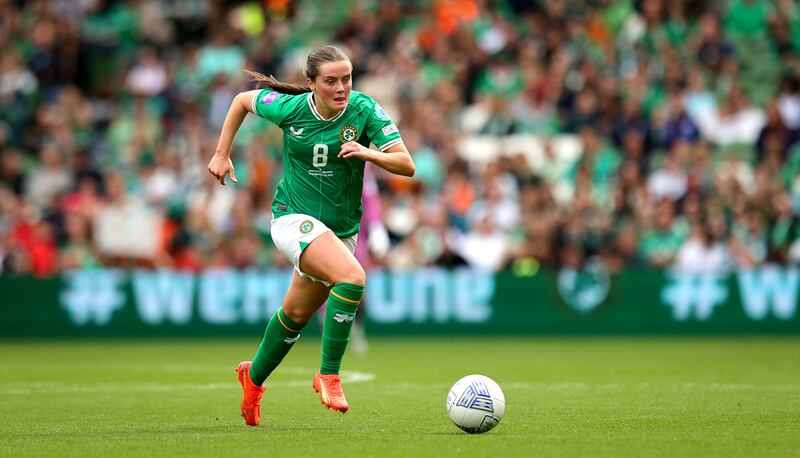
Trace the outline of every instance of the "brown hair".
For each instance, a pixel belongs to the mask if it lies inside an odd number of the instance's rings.
[[[313,49],[308,55],[304,69],[304,73],[306,77],[313,80],[318,76],[321,65],[328,62],[350,61],[346,54],[338,47],[330,45],[326,45]],[[259,88],[263,88],[267,87],[277,92],[288,94],[301,94],[312,90],[304,84],[294,84],[281,82],[271,75],[267,76],[260,73],[248,70],[244,70],[257,84]]]

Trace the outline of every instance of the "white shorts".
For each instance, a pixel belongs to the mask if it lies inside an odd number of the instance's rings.
[[[306,274],[300,268],[300,257],[304,249],[314,240],[321,235],[331,230],[323,223],[314,217],[303,214],[287,214],[271,221],[271,236],[277,248],[293,265],[300,276],[330,286],[330,284]],[[357,241],[357,234],[349,237],[340,239],[351,253],[355,252]]]

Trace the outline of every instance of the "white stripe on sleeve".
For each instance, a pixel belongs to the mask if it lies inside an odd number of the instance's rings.
[[[403,142],[403,138],[398,138],[390,141],[381,146],[379,146],[379,150],[383,152],[384,151],[393,146]]]

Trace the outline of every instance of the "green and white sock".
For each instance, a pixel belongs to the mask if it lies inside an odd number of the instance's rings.
[[[322,342],[322,360],[320,368],[320,374],[338,374],[340,369],[343,356],[349,340],[350,334],[355,318],[356,310],[365,290],[364,286],[347,283],[338,283],[331,289],[328,299],[325,314]]]
[[[253,361],[250,371],[250,378],[257,385],[261,385],[271,373],[280,363],[292,347],[297,340],[304,325],[299,324],[292,320],[286,315],[281,307],[268,323],[263,339]]]

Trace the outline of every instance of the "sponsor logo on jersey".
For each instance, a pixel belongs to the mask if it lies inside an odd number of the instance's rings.
[[[340,140],[344,143],[357,140],[359,133],[357,128],[351,124],[347,124],[342,127],[340,131]]]
[[[299,226],[299,230],[302,234],[306,234],[310,233],[313,229],[314,225],[312,221],[308,220],[304,220]]]
[[[390,121],[391,119],[388,115],[378,103],[376,103],[375,108],[375,115],[379,120],[384,121]]]
[[[398,128],[393,124],[392,124],[388,126],[387,126],[382,129],[382,133],[386,136],[393,134],[398,132]]]
[[[260,103],[269,105],[279,98],[280,94],[277,92],[270,92],[265,95],[265,96],[261,98]]]
[[[298,138],[300,138],[301,137],[304,130],[304,128],[302,128],[296,129],[296,128],[292,126],[291,125],[289,129],[291,134]]]

